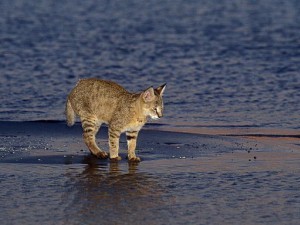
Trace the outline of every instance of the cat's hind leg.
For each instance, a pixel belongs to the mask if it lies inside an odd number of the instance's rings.
[[[108,158],[108,154],[97,146],[95,138],[96,138],[96,135],[101,125],[96,119],[88,118],[81,118],[81,120],[83,131],[83,138],[85,143],[92,154],[97,157],[103,159]]]

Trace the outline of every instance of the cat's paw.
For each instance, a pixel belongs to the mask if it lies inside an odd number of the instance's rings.
[[[139,162],[142,160],[138,157],[133,157],[127,160],[130,162]]]
[[[109,154],[103,151],[100,152],[98,152],[95,156],[98,158],[102,159],[106,159],[110,156],[107,155]]]
[[[113,162],[117,162],[121,160],[122,159],[119,155],[118,157],[112,158],[110,158],[110,161]]]

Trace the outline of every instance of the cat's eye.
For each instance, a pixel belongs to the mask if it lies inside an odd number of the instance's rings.
[[[153,107],[152,110],[157,111],[157,108],[155,107]]]

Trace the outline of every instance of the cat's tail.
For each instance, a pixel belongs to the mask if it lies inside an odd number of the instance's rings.
[[[67,99],[65,110],[67,125],[69,126],[73,126],[75,122],[75,113],[70,102],[68,98]]]

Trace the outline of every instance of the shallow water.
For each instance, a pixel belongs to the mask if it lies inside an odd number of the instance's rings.
[[[29,122],[0,122],[0,219],[2,224],[131,224],[242,224],[298,224],[300,220],[300,185],[299,168],[300,152],[296,141],[294,145],[283,145],[281,139],[272,136],[272,146],[266,141],[258,139],[176,133],[159,131],[143,130],[140,135],[137,152],[143,161],[138,164],[128,164],[125,158],[125,139],[121,138],[121,155],[124,159],[118,163],[111,163],[106,160],[99,160],[89,155],[81,136],[81,129],[79,125],[69,128],[65,124],[59,123]],[[102,128],[97,141],[103,149],[108,150],[107,135],[107,128]]]
[[[86,160],[83,164],[47,164],[40,163],[26,164],[0,164],[1,171],[0,176],[1,188],[0,193],[1,199],[1,208],[0,217],[11,221],[3,224],[126,224],[239,224],[242,220],[244,224],[298,224],[300,219],[299,210],[300,201],[299,188],[299,168],[295,171],[290,171],[282,167],[275,167],[270,171],[261,166],[261,170],[256,171],[258,165],[249,164],[245,167],[245,161],[231,162],[218,157],[204,159],[158,160],[150,163],[146,161],[139,165],[130,165],[126,163],[112,164],[102,163],[94,165]],[[226,164],[227,168],[220,171],[218,163]],[[210,160],[209,165],[206,160]]]
[[[64,104],[66,96],[80,77],[99,77],[116,81],[131,91],[140,91],[151,85],[157,86],[167,81],[168,85],[165,98],[166,108],[165,118],[160,121],[168,126],[214,126],[230,127],[232,126],[263,127],[298,129],[300,122],[299,110],[300,70],[300,2],[295,0],[225,1],[208,0],[194,1],[160,1],[154,0],[143,2],[135,0],[127,1],[41,1],[3,0],[0,4],[0,93],[1,99],[0,120],[64,120]]]

